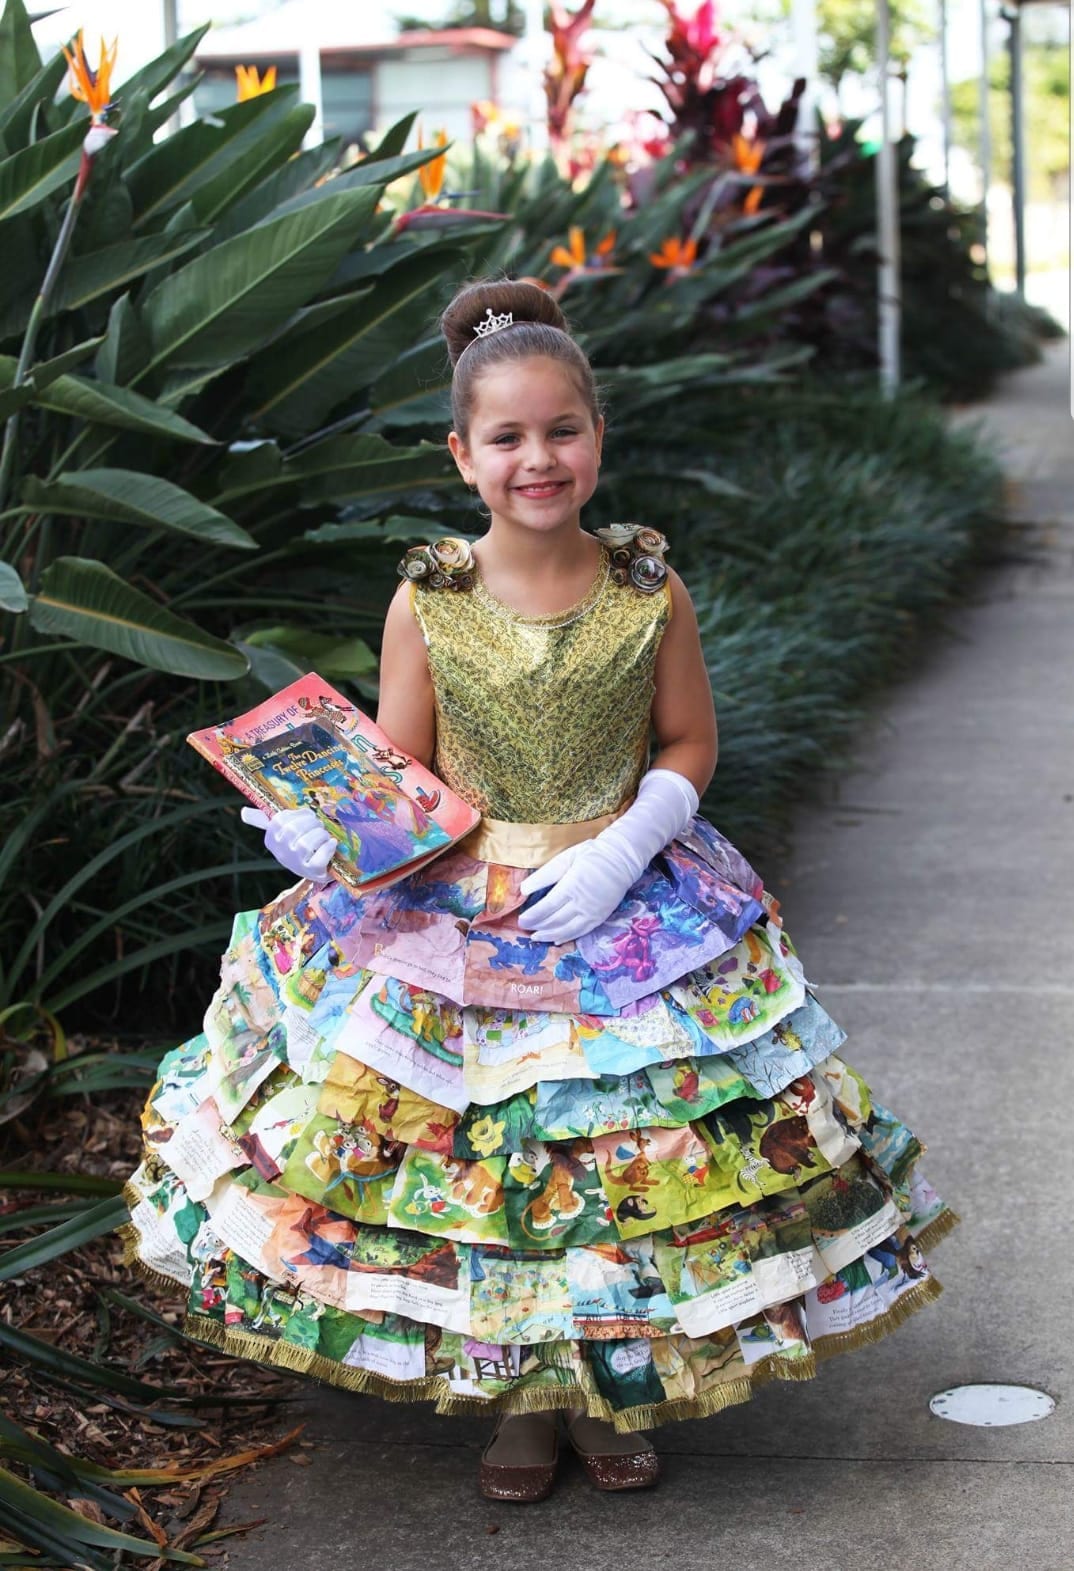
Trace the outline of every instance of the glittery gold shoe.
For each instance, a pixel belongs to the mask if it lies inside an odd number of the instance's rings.
[[[567,1436],[590,1482],[597,1489],[608,1492],[652,1487],[658,1482],[660,1470],[659,1460],[648,1437],[638,1434],[618,1434],[609,1423],[582,1414],[567,1419]]]
[[[485,1498],[520,1503],[533,1503],[547,1498],[553,1487],[558,1459],[558,1433],[554,1414],[534,1413],[515,1415],[503,1415],[482,1455],[479,1474],[479,1487]]]

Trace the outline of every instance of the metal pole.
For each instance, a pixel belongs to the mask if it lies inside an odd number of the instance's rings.
[[[795,132],[795,140],[803,162],[810,171],[815,170],[819,162],[819,153],[817,129],[817,85],[819,73],[819,58],[815,0],[792,0],[791,12],[794,58],[794,74],[805,79],[806,86],[799,103],[798,117]]]
[[[948,17],[947,0],[939,0],[939,61],[941,84],[941,117],[943,148],[943,189],[945,196],[949,194],[951,142],[951,102],[947,40],[947,27]]]
[[[1025,162],[1023,96],[1023,70],[1020,4],[1015,4],[1013,8],[1002,13],[1009,25],[1010,99],[1012,151],[1012,201],[1014,225],[1016,288],[1018,293],[1024,297],[1026,276],[1025,211]]]
[[[878,340],[881,388],[888,396],[897,391],[901,377],[900,352],[901,321],[897,155],[891,132],[890,87],[890,17],[889,0],[876,0],[876,48],[880,91],[881,137],[876,159],[876,194],[878,249]]]
[[[543,76],[547,60],[547,40],[544,22],[544,0],[525,0],[525,26],[522,55],[526,79],[526,94],[531,152],[536,156],[544,154],[548,147],[548,115]]]
[[[988,204],[991,181],[990,87],[989,78],[988,25],[987,0],[979,0],[979,22],[981,53],[980,105],[980,170],[982,193],[982,235],[987,261],[988,245]]]
[[[179,0],[162,0],[162,25],[164,48],[168,49],[177,42],[179,35]],[[179,111],[170,115],[165,128],[170,136],[179,130],[184,122],[183,111],[192,114],[192,105],[189,97],[180,107]]]
[[[314,22],[315,9],[311,6],[309,16],[303,26],[301,43],[299,51],[299,96],[302,101],[313,106],[315,112],[313,120],[303,140],[304,148],[319,146],[324,140],[323,90],[319,25]]]

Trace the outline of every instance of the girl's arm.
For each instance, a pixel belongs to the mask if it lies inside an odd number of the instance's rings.
[[[672,770],[686,777],[702,796],[714,773],[718,750],[717,725],[712,694],[703,654],[695,611],[687,589],[677,573],[669,569],[673,616],[664,632],[657,657],[652,719],[659,748],[649,767]]]
[[[394,744],[427,767],[432,765],[436,734],[433,690],[424,640],[411,607],[412,583],[402,582],[390,603],[384,626],[380,665],[380,691],[376,721]]]

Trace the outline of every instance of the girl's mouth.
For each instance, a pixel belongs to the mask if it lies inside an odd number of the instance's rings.
[[[523,486],[517,486],[513,488],[518,495],[533,499],[539,499],[556,495],[568,485],[566,481],[535,483]]]

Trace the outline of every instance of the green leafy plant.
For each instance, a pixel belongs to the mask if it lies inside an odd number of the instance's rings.
[[[355,167],[339,172],[335,145],[300,151],[312,112],[286,87],[197,122],[159,143],[154,136],[189,87],[175,83],[203,33],[193,33],[126,81],[107,110],[97,97],[87,121],[73,98],[56,99],[65,61],[40,62],[21,0],[7,0],[0,49],[11,90],[0,113],[0,225],[11,283],[0,311],[0,419],[5,420],[0,503],[0,756],[8,788],[9,833],[0,859],[0,1007],[29,1006],[7,1028],[27,1033],[45,996],[63,1008],[133,972],[143,977],[184,943],[219,944],[224,929],[219,907],[263,860],[236,852],[207,781],[175,761],[186,730],[312,668],[368,686],[376,665],[370,643],[390,580],[381,525],[401,505],[419,517],[439,490],[456,483],[442,447],[389,441],[378,427],[380,387],[421,334],[428,293],[446,292],[466,253],[442,235],[391,234],[391,215],[377,210],[386,187],[427,164],[433,152],[404,153],[411,116]],[[86,152],[86,128],[104,144]],[[344,539],[329,532],[348,518]]]
[[[86,117],[59,89],[63,63],[39,61],[20,0],[6,0],[0,54],[13,91],[0,115],[0,224],[13,284],[0,308],[0,420],[8,420],[8,503],[0,517],[0,760],[8,790],[8,835],[0,855],[0,1011],[50,1069],[38,1091],[73,1083],[54,1048],[58,1014],[164,1032],[207,990],[233,911],[259,903],[274,887],[269,865],[221,807],[222,787],[182,743],[188,730],[244,708],[311,667],[374,698],[377,637],[403,544],[468,526],[444,446],[449,370],[434,318],[460,278],[501,268],[540,277],[562,300],[597,369],[612,417],[593,523],[631,515],[718,528],[724,502],[745,496],[769,432],[735,423],[738,401],[793,389],[813,351],[807,326],[832,277],[792,260],[824,213],[806,201],[782,210],[774,186],[751,212],[742,171],[704,165],[685,173],[676,149],[650,167],[640,186],[608,159],[579,187],[549,160],[529,163],[487,148],[405,150],[413,116],[399,123],[353,168],[339,169],[336,146],[300,149],[310,112],[285,87],[154,139],[188,86],[179,75],[202,35],[193,33],[123,84],[73,213]],[[9,1052],[0,1091],[26,1096],[29,1059]],[[65,230],[66,259],[41,287]]]

